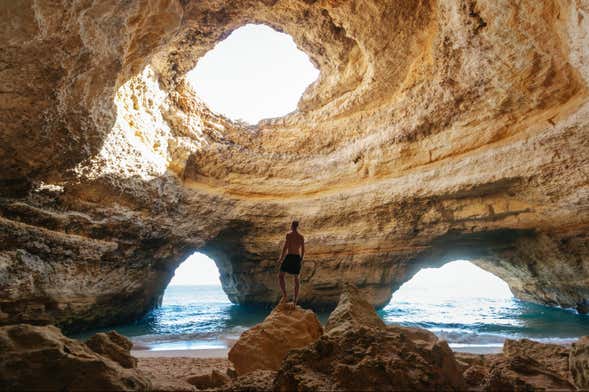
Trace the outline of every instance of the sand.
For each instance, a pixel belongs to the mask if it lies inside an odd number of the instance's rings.
[[[196,375],[210,374],[214,369],[226,374],[231,365],[227,358],[228,349],[215,348],[209,349],[163,350],[154,350],[136,349],[131,352],[138,360],[138,367],[150,379],[155,390],[168,391],[196,391],[195,387],[185,381],[190,377]],[[493,346],[469,346],[467,347],[453,347],[452,350],[457,353],[484,354],[494,354],[501,353],[503,347]]]
[[[230,366],[230,364],[226,357],[226,349],[224,357],[216,357],[202,358],[203,352],[208,350],[178,350],[160,351],[138,350],[131,353],[138,358],[138,368],[150,379],[155,390],[168,391],[192,391],[196,389],[185,380],[191,376],[211,373],[215,369],[221,372],[225,373]]]
[[[130,354],[137,358],[174,357],[199,358],[206,359],[227,358],[228,350],[227,348],[214,348],[210,349],[190,349],[168,350],[132,350]]]

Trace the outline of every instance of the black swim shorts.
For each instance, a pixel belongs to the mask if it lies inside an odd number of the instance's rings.
[[[301,268],[301,259],[300,255],[292,254],[288,254],[285,258],[280,267],[280,271],[295,275],[299,275]]]

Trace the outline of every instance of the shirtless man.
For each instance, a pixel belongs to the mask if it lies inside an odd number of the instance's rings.
[[[294,296],[293,305],[296,306],[299,292],[299,275],[301,268],[304,255],[304,238],[298,231],[299,222],[294,220],[291,224],[291,231],[286,234],[286,240],[281,255],[278,260],[281,265],[279,275],[279,281],[282,294],[281,303],[287,300],[285,281],[285,273],[293,274],[294,282]]]

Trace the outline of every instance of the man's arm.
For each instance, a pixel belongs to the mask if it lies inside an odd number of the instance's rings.
[[[304,243],[305,243],[304,237],[301,236],[301,241],[302,239],[301,246],[301,261],[303,260],[305,251],[305,247]]]

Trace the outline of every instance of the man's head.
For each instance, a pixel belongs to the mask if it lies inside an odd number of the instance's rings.
[[[298,229],[299,223],[297,220],[293,220],[295,221],[292,221],[291,225],[291,229],[295,231]]]

